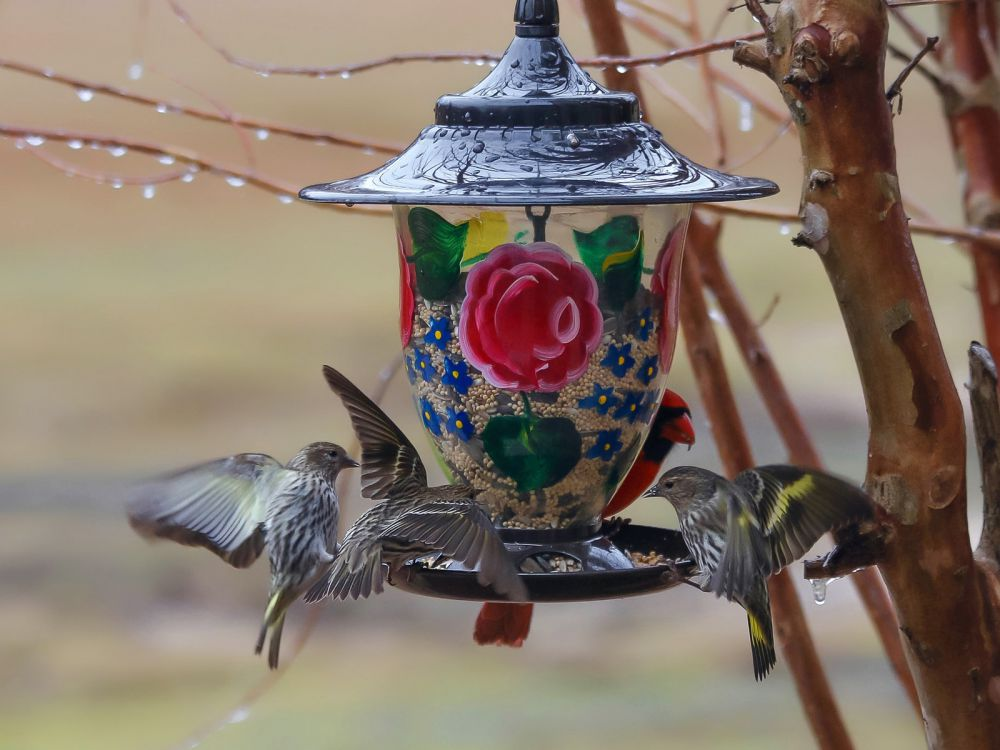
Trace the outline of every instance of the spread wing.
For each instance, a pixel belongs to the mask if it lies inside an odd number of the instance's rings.
[[[514,601],[527,599],[527,593],[500,538],[487,513],[474,501],[462,502],[428,502],[405,513],[388,527],[381,536],[394,542],[385,545],[387,551],[397,544],[429,548],[468,566],[478,568],[477,577],[481,584],[490,586],[498,593]]]
[[[781,465],[759,467],[742,472],[733,481],[747,492],[754,504],[761,528],[767,540],[769,548],[767,575],[770,575],[805,555],[824,533],[870,518],[874,515],[872,501],[860,488],[846,481],[821,472]]]
[[[725,540],[722,559],[710,578],[710,590],[730,600],[749,592],[760,577],[760,570],[768,566],[769,552],[766,540],[750,500],[741,492],[727,482],[721,481],[719,491],[728,493]]]
[[[143,537],[169,539],[185,545],[205,547],[236,568],[244,568],[253,563],[264,549],[265,539],[263,527],[268,499],[277,483],[285,475],[292,474],[271,457],[263,454],[241,454],[195,466],[143,484],[126,506],[130,525]]]
[[[416,450],[407,438],[382,410],[345,377],[332,367],[324,366],[324,375],[330,387],[341,399],[349,413],[354,430],[362,447],[362,496],[377,500],[387,499],[393,489],[403,485],[415,483],[421,488],[427,485],[426,470]]]

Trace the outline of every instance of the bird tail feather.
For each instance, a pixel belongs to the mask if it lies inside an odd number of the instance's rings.
[[[769,599],[765,582],[761,580],[750,597],[740,602],[746,611],[747,615],[755,679],[760,682],[768,675],[776,662],[776,654],[774,643],[773,627]]]
[[[487,602],[482,607],[475,623],[474,640],[478,645],[502,645],[517,648],[521,647],[528,636],[533,612],[533,604],[518,604]]]

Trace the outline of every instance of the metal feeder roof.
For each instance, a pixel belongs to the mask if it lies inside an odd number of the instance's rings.
[[[378,169],[358,177],[303,188],[299,197],[311,201],[350,204],[468,205],[520,206],[525,205],[603,205],[711,202],[758,198],[776,193],[779,187],[769,180],[735,176],[702,166],[670,148],[658,131],[643,122],[635,94],[606,90],[580,68],[558,35],[559,17],[557,0],[518,0],[515,12],[516,35],[500,62],[482,82],[464,94],[442,96],[435,107],[435,124],[425,129],[405,151]]]

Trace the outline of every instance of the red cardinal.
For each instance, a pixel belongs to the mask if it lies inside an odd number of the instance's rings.
[[[609,518],[619,513],[632,504],[649,487],[656,481],[662,464],[675,444],[691,445],[696,441],[688,405],[677,393],[666,390],[649,433],[640,453],[623,482],[602,513],[602,518]],[[480,645],[494,644],[521,647],[529,633],[534,604],[516,604],[487,602],[481,609],[475,624],[474,639]]]

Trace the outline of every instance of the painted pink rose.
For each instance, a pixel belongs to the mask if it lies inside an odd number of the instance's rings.
[[[658,339],[661,371],[668,372],[672,364],[679,326],[679,301],[681,274],[681,267],[687,231],[687,222],[685,221],[674,228],[667,238],[656,260],[651,286],[652,293],[661,299],[661,312]]]
[[[462,350],[468,361],[481,371],[489,384],[508,390],[552,392],[581,377],[586,370],[590,356],[597,349],[603,333],[603,317],[597,304],[598,292],[596,282],[583,264],[575,262],[555,244],[541,242],[525,246],[510,244],[498,246],[485,259],[474,266],[468,275],[459,328],[459,338]]]
[[[415,270],[412,263],[406,261],[409,254],[403,240],[400,236],[398,240],[400,272],[400,331],[402,346],[406,347],[411,340],[415,307],[414,285],[415,281]]]

